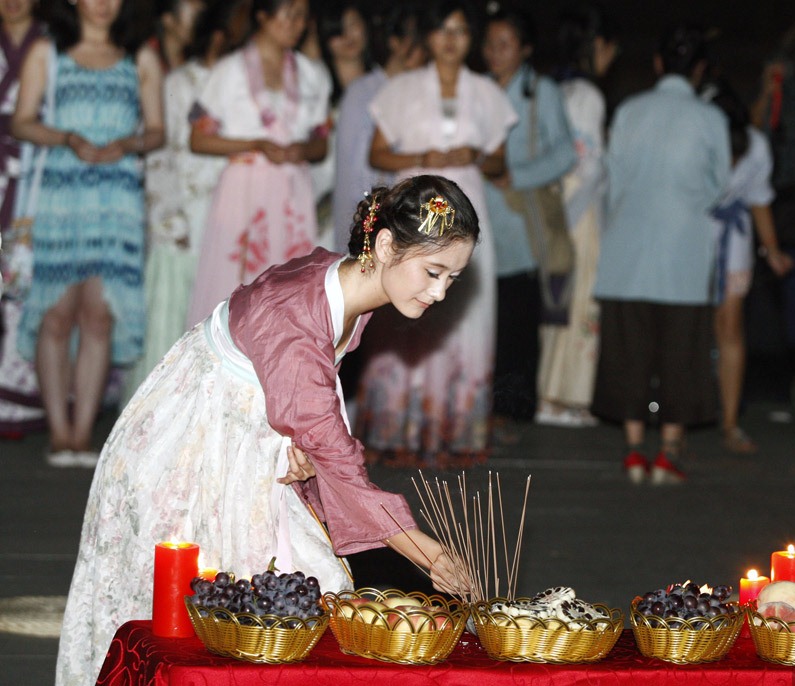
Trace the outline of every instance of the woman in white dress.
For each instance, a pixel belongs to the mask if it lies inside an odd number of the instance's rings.
[[[453,0],[435,0],[422,7],[419,23],[431,59],[427,67],[394,76],[377,95],[369,108],[376,124],[370,155],[371,165],[404,178],[423,173],[436,173],[456,181],[468,195],[480,216],[483,237],[463,282],[446,304],[435,311],[421,334],[406,328],[397,331],[392,322],[379,323],[379,335],[371,335],[357,402],[357,434],[374,454],[393,461],[432,464],[467,464],[485,459],[489,444],[491,397],[495,336],[496,279],[492,238],[484,197],[482,174],[501,174],[504,168],[504,141],[517,116],[506,96],[490,78],[470,72],[465,63],[472,47],[475,22],[469,3]]]
[[[563,13],[559,25],[558,36],[562,61],[558,76],[568,118],[574,134],[578,160],[574,169],[563,178],[565,206],[575,253],[574,283],[567,326],[541,325],[540,330],[541,354],[538,373],[539,408],[536,422],[571,427],[593,426],[597,421],[589,411],[594,391],[599,340],[599,305],[593,297],[603,219],[603,206],[607,180],[603,162],[606,108],[604,95],[594,81],[605,76],[617,53],[618,45],[611,26],[601,11],[594,6],[585,5]]]
[[[356,347],[372,310],[391,303],[406,318],[419,320],[440,302],[467,264],[479,235],[477,215],[461,189],[442,177],[421,176],[389,189],[374,189],[374,200],[360,203],[348,245],[353,258],[319,249],[264,271],[253,283],[239,288],[206,319],[179,340],[140,387],[121,415],[104,446],[91,488],[60,641],[56,682],[57,686],[93,685],[115,630],[126,620],[151,616],[154,546],[162,540],[194,541],[200,545],[203,564],[244,577],[265,569],[273,556],[282,571],[300,570],[317,577],[323,591],[338,591],[354,585],[342,556],[387,545],[426,570],[437,589],[455,591],[456,570],[439,543],[419,529],[403,496],[378,489],[367,477],[362,444],[350,435],[337,372],[345,352]]]

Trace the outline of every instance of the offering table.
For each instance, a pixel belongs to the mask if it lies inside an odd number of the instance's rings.
[[[756,654],[752,640],[741,635],[724,660],[694,665],[678,665],[644,657],[639,653],[630,630],[625,630],[611,653],[598,663],[574,665],[499,662],[489,658],[475,637],[466,633],[447,660],[435,666],[394,664],[343,654],[329,628],[304,662],[286,665],[256,664],[211,654],[197,638],[163,638],[152,635],[151,621],[130,621],[121,626],[116,633],[97,682],[98,686],[259,686],[266,684],[285,686],[345,686],[352,684],[415,686],[514,686],[521,684],[560,686],[575,684],[614,686],[638,684],[732,684],[736,686],[795,686],[795,669],[761,660]]]

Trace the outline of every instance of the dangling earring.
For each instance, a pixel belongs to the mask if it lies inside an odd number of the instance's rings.
[[[362,251],[357,258],[361,265],[361,272],[365,273],[367,268],[374,270],[375,266],[372,256],[371,248],[370,235],[374,229],[374,225],[376,220],[376,213],[380,208],[374,197],[370,204],[368,216],[363,221],[363,230],[364,234],[363,247]]]

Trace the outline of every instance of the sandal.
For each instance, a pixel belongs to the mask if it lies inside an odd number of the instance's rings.
[[[724,431],[724,435],[723,442],[724,448],[731,452],[741,454],[750,454],[754,453],[758,450],[758,446],[754,442],[740,427],[736,426],[732,428]]]

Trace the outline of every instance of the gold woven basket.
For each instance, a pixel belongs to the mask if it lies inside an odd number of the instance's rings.
[[[418,592],[407,593],[394,589],[380,591],[368,588],[358,590],[324,594],[323,601],[330,614],[329,624],[342,652],[383,661],[405,664],[435,664],[447,658],[459,640],[468,616],[468,608],[456,601],[449,601],[438,595],[427,596]],[[413,597],[425,607],[383,608],[368,602],[382,603],[389,598],[400,598]],[[427,610],[428,606],[434,606],[434,611]]]
[[[507,602],[506,598],[496,598],[478,602],[472,606],[472,614],[478,637],[491,658],[504,661],[571,664],[599,661],[608,654],[620,636],[623,628],[624,615],[620,609],[612,609],[600,604],[593,606],[605,614],[604,618],[566,622],[556,619],[540,619],[528,617],[514,617],[490,610],[493,604]],[[515,598],[517,602],[529,601],[529,598]]]
[[[735,642],[743,625],[744,613],[734,605],[731,614],[717,616],[713,618],[696,618],[688,620],[675,618],[665,619],[655,616],[646,617],[635,609],[637,601],[633,601],[630,617],[632,629],[638,648],[643,655],[678,664],[690,664],[717,661],[724,657]]]
[[[221,608],[207,608],[195,605],[186,598],[186,605],[197,636],[211,652],[256,663],[288,663],[300,661],[308,655],[328,626],[329,618],[327,613],[304,620],[296,617],[278,617],[274,615],[259,617],[250,613],[233,613]]]
[[[764,617],[750,607],[746,607],[746,615],[750,631],[758,656],[767,661],[790,666],[795,665],[795,623],[788,623],[776,617]]]

